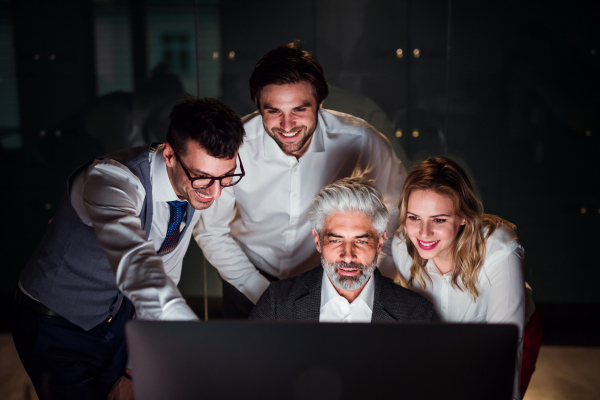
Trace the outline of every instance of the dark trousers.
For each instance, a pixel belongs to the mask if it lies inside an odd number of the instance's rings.
[[[112,321],[101,323],[87,332],[81,328],[63,318],[51,317],[36,313],[14,301],[12,309],[12,335],[19,356],[32,382],[40,400],[73,399],[105,399],[114,383],[121,377],[125,369],[127,357],[124,326],[133,314],[133,306],[125,297],[119,311]]]
[[[227,281],[223,280],[222,289],[223,314],[226,319],[248,319],[249,316],[254,306],[254,303]],[[279,280],[279,279],[265,272],[257,270],[271,282]]]

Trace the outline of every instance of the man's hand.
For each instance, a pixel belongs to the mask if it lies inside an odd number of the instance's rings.
[[[114,384],[108,396],[107,400],[134,400],[134,394],[132,376],[132,369],[126,368],[125,374]]]

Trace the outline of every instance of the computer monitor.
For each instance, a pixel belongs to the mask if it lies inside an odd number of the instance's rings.
[[[280,323],[251,321],[165,322],[131,321],[126,328],[128,349],[133,373],[136,400],[193,399],[414,399],[511,399],[513,384],[518,329],[511,325],[420,323],[396,324],[372,324]]]

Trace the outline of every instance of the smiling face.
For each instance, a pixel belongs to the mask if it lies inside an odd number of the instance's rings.
[[[415,190],[410,194],[407,205],[406,230],[411,241],[417,249],[421,257],[425,259],[432,259],[442,274],[449,272],[453,267],[452,252],[462,225],[466,223],[465,219],[456,216],[452,199],[430,190]]]
[[[314,90],[311,84],[306,81],[293,84],[275,85],[267,85],[260,94],[260,112],[263,118],[264,127],[268,134],[273,138],[284,153],[289,156],[301,157],[307,150],[317,125],[317,110],[321,106],[317,104]]]
[[[381,250],[386,236],[385,232],[380,235],[372,225],[372,218],[360,212],[352,212],[346,213],[338,212],[327,216],[320,235],[314,230],[312,231],[317,249],[321,254],[324,269],[335,287],[343,290],[355,290],[360,288],[367,282],[376,266],[377,256]]]
[[[167,143],[164,144],[163,157],[171,183],[177,196],[184,200],[187,200],[195,209],[200,210],[207,209],[221,194],[221,186],[217,180],[209,187],[205,189],[194,189],[182,166],[182,163],[193,178],[202,176],[211,177],[219,177],[234,173],[236,166],[236,157],[229,159],[221,159],[210,156],[203,147],[195,141],[189,140],[187,141],[185,154],[178,154],[180,159],[178,162],[171,146]]]

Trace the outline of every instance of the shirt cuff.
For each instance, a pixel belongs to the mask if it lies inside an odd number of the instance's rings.
[[[251,278],[247,280],[242,291],[255,305],[268,287],[270,283],[263,275],[257,271]]]
[[[163,310],[158,320],[165,321],[167,320],[172,321],[199,321],[199,319],[196,315],[187,304],[184,299],[180,298],[176,298],[168,302],[163,308]]]

